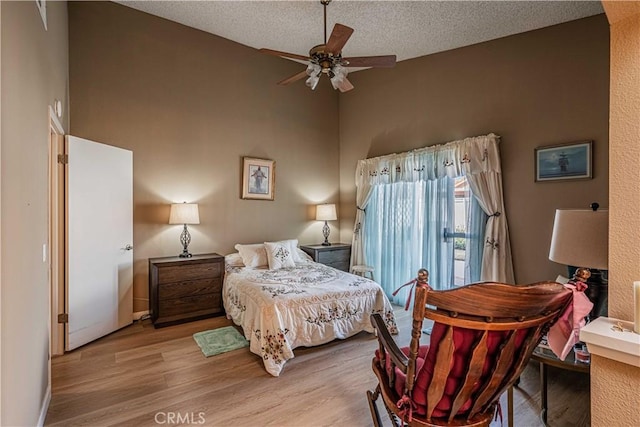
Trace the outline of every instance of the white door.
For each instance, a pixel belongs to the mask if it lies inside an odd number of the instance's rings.
[[[133,251],[132,155],[131,151],[67,135],[66,140],[68,157],[67,170],[67,285],[66,294],[68,319],[66,349],[71,350],[116,330],[131,323],[133,312]]]

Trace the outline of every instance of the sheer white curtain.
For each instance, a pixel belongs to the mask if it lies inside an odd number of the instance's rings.
[[[392,301],[403,305],[407,299],[409,288],[405,288],[396,296],[391,295],[395,289],[414,278],[418,269],[428,266],[430,274],[430,285],[437,289],[447,289],[454,284],[454,256],[453,239],[443,240],[443,231],[454,223],[454,180],[446,177],[437,180],[410,182],[399,182],[374,186],[367,208],[367,219],[361,231],[364,241],[365,258],[368,264],[375,268],[376,278]]]
[[[465,240],[465,262],[464,283],[473,283],[481,280],[482,262],[484,252],[486,225],[488,217],[480,205],[476,197],[472,195],[469,199],[466,209],[467,226],[466,229],[468,234]]]
[[[480,280],[498,281],[513,283],[513,270],[507,221],[502,194],[501,172],[498,146],[499,136],[490,134],[428,147],[404,153],[385,156],[359,161],[356,170],[356,197],[358,208],[354,230],[352,253],[352,264],[367,264],[367,259],[364,250],[362,229],[370,219],[366,213],[374,186],[404,182],[433,181],[446,177],[451,178],[465,176],[469,182],[471,191],[489,218],[486,227]]]

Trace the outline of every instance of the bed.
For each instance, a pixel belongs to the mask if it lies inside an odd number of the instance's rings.
[[[235,245],[239,252],[225,256],[226,273],[223,286],[223,301],[227,316],[243,329],[246,339],[250,341],[250,351],[262,358],[266,371],[274,376],[279,376],[286,362],[294,356],[295,347],[320,345],[336,339],[345,339],[361,331],[374,332],[369,318],[371,313],[381,313],[390,331],[397,333],[395,318],[391,304],[379,285],[371,280],[335,269],[312,261],[307,255],[296,247],[298,241],[292,240],[283,252],[289,252],[295,259],[287,262],[286,266],[279,266],[268,257],[267,265],[262,261],[241,256],[243,246],[254,246],[255,251],[260,253],[260,244],[250,245]]]

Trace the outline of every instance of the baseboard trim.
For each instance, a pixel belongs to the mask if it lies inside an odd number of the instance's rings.
[[[149,310],[145,310],[147,311],[143,311],[135,312],[133,314],[133,320],[134,322],[140,320],[140,318],[144,317],[149,315]]]
[[[44,424],[48,410],[49,405],[51,398],[51,386],[49,385],[48,384],[42,404],[40,412],[40,415],[37,424],[38,427],[40,427],[44,426]]]

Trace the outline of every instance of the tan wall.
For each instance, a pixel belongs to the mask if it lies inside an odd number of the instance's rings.
[[[614,360],[592,355],[591,360],[591,385],[590,389],[591,409],[591,427],[611,427],[615,426],[626,427],[634,427],[640,425],[640,408],[638,400],[638,390],[640,390],[640,369]]]
[[[594,200],[607,207],[608,191],[608,90],[609,42],[606,18],[601,15],[399,63],[394,69],[359,72],[349,77],[357,89],[340,97],[340,197],[342,213],[340,226],[342,241],[350,241],[355,213],[354,171],[357,160],[492,132],[502,136],[501,150],[505,199],[512,244],[516,281],[525,282],[553,279],[559,274],[566,274],[566,267],[547,260],[555,208],[587,208]],[[593,180],[546,183],[534,183],[534,147],[574,141],[594,139],[594,176]]]
[[[636,12],[611,23],[610,157],[611,179],[609,185],[611,210],[610,215],[610,244],[609,248],[610,268],[610,317],[632,320],[633,305],[632,290],[632,282],[640,280],[640,93],[640,3],[633,3]],[[625,10],[624,3],[604,2],[606,13],[617,16]]]
[[[611,43],[610,138],[610,162],[611,178],[609,183],[610,199],[609,253],[609,317],[633,321],[632,282],[640,279],[640,160],[640,2],[602,2],[610,24]],[[592,360],[591,392],[592,427],[625,426],[640,426],[640,409],[638,393],[640,389],[640,368],[595,356]]]
[[[303,65],[261,54],[255,50],[221,38],[112,3],[76,2],[69,4],[70,38],[70,61],[71,131],[74,135],[132,150],[134,158],[134,311],[146,310],[148,302],[148,257],[176,255],[181,252],[179,237],[181,226],[168,226],[169,203],[186,201],[199,203],[201,224],[190,227],[192,238],[190,249],[192,253],[215,252],[223,254],[231,252],[235,243],[247,243],[297,237],[303,244],[321,242],[321,224],[313,220],[313,205],[322,202],[338,202],[339,157],[337,121],[338,97],[325,78],[314,93],[301,82],[285,87],[277,86],[275,82],[303,70]],[[241,160],[243,156],[276,159],[276,201],[240,200]]]
[[[1,195],[2,331],[1,383],[2,417],[0,424],[4,426],[36,425],[47,390],[49,341],[48,319],[49,307],[47,265],[42,259],[42,245],[48,241],[48,224],[47,219],[49,108],[55,99],[61,99],[67,111],[68,56],[67,31],[67,8],[64,2],[47,2],[48,31],[45,31],[35,2],[3,2],[0,6],[2,10],[2,61],[1,94],[2,112]],[[66,114],[62,121],[66,128],[68,123]]]

